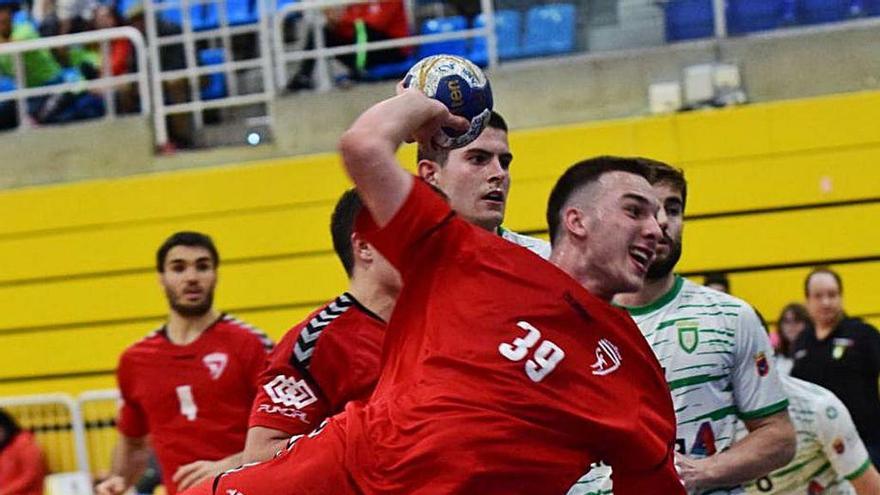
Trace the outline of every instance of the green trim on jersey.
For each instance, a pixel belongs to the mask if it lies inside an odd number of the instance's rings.
[[[789,405],[788,398],[778,403],[750,412],[741,412],[736,415],[742,420],[750,420],[764,418],[787,409]]]
[[[654,302],[644,306],[634,307],[621,306],[633,316],[642,315],[653,312],[671,302],[678,294],[683,286],[684,280],[681,276],[675,274],[675,281],[672,288],[666,293]]]
[[[863,464],[863,465],[854,472],[848,475],[845,475],[844,478],[849,481],[851,481],[856,478],[860,476],[872,466],[872,462],[869,457]]]

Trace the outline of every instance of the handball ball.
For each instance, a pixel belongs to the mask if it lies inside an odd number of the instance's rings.
[[[434,55],[422,59],[409,69],[403,80],[403,88],[415,87],[428,96],[445,104],[451,113],[467,118],[470,122],[469,128],[464,132],[444,127],[436,141],[438,145],[448,148],[456,148],[464,146],[475,140],[484,129],[489,119],[493,104],[491,88],[488,80],[480,68],[465,58],[452,55]]]

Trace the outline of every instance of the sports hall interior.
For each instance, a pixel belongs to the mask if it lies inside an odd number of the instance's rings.
[[[666,161],[684,169],[689,182],[681,273],[699,282],[706,271],[727,272],[733,294],[752,303],[771,323],[786,303],[803,300],[803,276],[815,265],[828,265],[839,271],[845,283],[844,305],[848,313],[880,326],[880,298],[876,297],[880,270],[880,71],[880,17],[846,23],[717,39],[707,39],[505,62],[489,72],[497,107],[511,126],[512,184],[505,225],[512,230],[546,238],[544,211],[549,190],[560,173],[575,161],[598,154],[639,155]],[[214,238],[222,258],[215,306],[262,328],[273,338],[343,289],[346,277],[331,247],[328,222],[335,200],[349,185],[335,152],[336,139],[359,112],[393,91],[393,80],[322,92],[279,94],[272,103],[274,140],[256,147],[237,146],[156,156],[150,122],[147,115],[0,133],[0,340],[0,397],[56,393],[76,394],[115,387],[114,370],[122,350],[161,324],[168,310],[155,271],[155,249],[170,233],[180,230],[204,231]],[[738,64],[750,103],[651,116],[647,108],[648,85],[659,80],[679,78],[685,66],[720,61]],[[416,150],[410,144],[399,151],[402,163],[414,165]],[[99,470],[110,456],[104,450],[90,453]],[[69,469],[68,461],[49,453],[54,470]],[[67,435],[62,426],[46,434]]]

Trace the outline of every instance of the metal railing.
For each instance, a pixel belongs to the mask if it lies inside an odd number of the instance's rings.
[[[71,396],[61,393],[8,397],[0,398],[0,408],[6,409],[18,422],[22,428],[33,431],[46,453],[50,470],[56,472],[68,472],[72,471],[89,472],[89,460],[86,447],[84,423],[78,403]]]
[[[265,103],[269,113],[274,95],[274,87],[272,83],[272,63],[269,39],[270,35],[269,20],[264,2],[255,1],[257,22],[234,26],[228,20],[228,4],[226,0],[184,0],[160,3],[150,0],[146,0],[145,7],[147,38],[152,62],[150,76],[155,99],[155,105],[153,117],[157,143],[160,147],[170,140],[164,121],[167,115],[193,113],[197,130],[203,126],[201,110]],[[199,77],[219,73],[224,73],[228,90],[228,96],[202,101],[199,88]],[[209,65],[198,65],[195,42],[220,38],[224,54],[223,62]],[[245,60],[233,60],[232,36],[254,33],[258,37],[259,55]],[[191,17],[191,6],[215,4],[218,15],[218,27],[195,31]],[[161,70],[160,47],[183,44],[185,60],[185,68],[172,70]],[[176,80],[186,78],[189,83],[189,101],[166,104],[163,97],[163,82]],[[263,91],[247,94],[240,94],[236,70],[260,69]],[[163,11],[181,10],[181,34],[165,36],[160,35],[157,20]],[[266,118],[271,123],[271,114]]]
[[[102,90],[106,108],[105,118],[112,118],[116,116],[115,101],[111,89],[116,86],[131,83],[138,83],[141,115],[149,114],[151,105],[145,44],[141,33],[132,27],[117,27],[94,31],[85,32],[24,41],[20,41],[0,44],[0,56],[7,55],[13,57],[16,88],[5,92],[0,92],[0,102],[12,100],[17,100],[19,129],[28,129],[27,102],[28,98],[54,95],[72,91],[93,90]],[[33,87],[26,87],[26,73],[23,60],[24,53],[32,51],[65,47],[100,42],[102,57],[101,77],[95,79]],[[113,39],[125,38],[133,45],[137,63],[137,72],[127,74],[112,76],[111,68],[109,44]]]
[[[273,48],[275,64],[275,83],[280,89],[286,85],[288,63],[316,58],[316,90],[325,92],[331,88],[327,58],[362,51],[369,51],[416,46],[428,43],[485,37],[487,44],[488,68],[494,68],[498,63],[498,51],[495,27],[494,7],[492,0],[480,0],[482,13],[485,17],[485,25],[481,27],[444,33],[411,36],[386,40],[332,47],[326,47],[323,29],[327,21],[321,9],[364,3],[364,0],[317,0],[287,4],[274,15],[273,22]],[[303,14],[302,22],[306,23],[312,30],[316,48],[309,50],[301,49],[287,51],[284,44],[284,28],[285,20],[295,14]]]

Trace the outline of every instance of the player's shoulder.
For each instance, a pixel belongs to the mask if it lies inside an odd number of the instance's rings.
[[[699,307],[708,314],[737,320],[744,319],[761,321],[754,307],[746,301],[738,297],[693,282],[684,278],[681,293],[680,304],[686,306],[695,306]]]
[[[135,342],[129,345],[120,356],[120,366],[135,360],[140,360],[144,359],[149,360],[154,356],[163,352],[163,348],[167,345],[167,339],[165,336],[165,326],[163,325],[152,330]]]
[[[782,376],[783,387],[787,396],[792,400],[796,400],[801,403],[810,405],[810,409],[817,411],[822,409],[826,406],[835,406],[841,403],[834,393],[816,384],[797,378],[789,376]]]
[[[284,348],[289,348],[290,360],[296,364],[308,368],[315,354],[318,349],[336,348],[348,345],[358,345],[361,335],[376,335],[379,339],[384,333],[384,324],[379,317],[374,315],[350,294],[346,292],[310,314],[307,318],[290,329],[283,339]]]
[[[264,331],[257,327],[242,320],[231,314],[223,313],[214,326],[215,333],[222,334],[224,338],[230,338],[239,341],[257,343],[268,351],[272,349],[274,345],[272,341]]]

